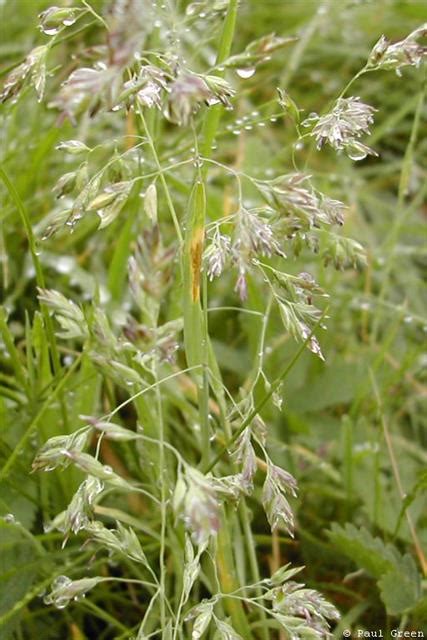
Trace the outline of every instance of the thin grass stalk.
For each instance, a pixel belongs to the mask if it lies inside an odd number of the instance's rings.
[[[213,469],[222,457],[237,440],[247,426],[249,426],[253,420],[259,413],[269,400],[279,388],[282,383],[305,350],[307,345],[313,336],[316,329],[321,323],[327,312],[326,308],[312,329],[291,360],[288,364],[272,383],[270,388],[256,406],[242,422],[239,428],[235,432],[232,437],[220,451],[211,463],[204,471],[207,473]]]
[[[220,65],[227,59],[230,54],[235,30],[238,7],[238,0],[230,0],[223,27],[216,60],[216,66]],[[212,148],[217,132],[223,108],[221,105],[216,105],[208,111],[204,123],[202,135],[202,142],[200,146],[200,152],[203,157],[208,158],[211,156]],[[202,168],[202,177],[206,179],[208,168],[205,162]],[[219,77],[223,77],[225,71],[216,70],[215,72]]]
[[[180,245],[183,243],[183,237],[177,215],[170,192],[159,158],[154,141],[149,130],[149,128],[144,115],[142,109],[138,109],[138,114],[141,120],[146,138],[153,156],[154,161],[157,167],[159,174],[159,178],[163,188],[170,213]]]

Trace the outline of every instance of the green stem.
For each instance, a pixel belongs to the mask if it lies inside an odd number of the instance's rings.
[[[155,163],[159,172],[159,178],[164,190],[167,203],[180,244],[182,245],[183,241],[183,237],[176,212],[166,180],[153,139],[151,135],[142,110],[140,108],[139,114],[149,146],[151,150]]]
[[[238,6],[238,0],[230,0],[224,23],[218,50],[216,62],[216,66],[221,64],[229,57],[233,40],[236,22]],[[200,152],[203,157],[209,158],[211,154],[211,150],[216,136],[223,108],[220,104],[208,109],[203,128],[202,143],[200,148]],[[205,179],[208,170],[207,166],[204,162],[202,169],[202,175]],[[217,71],[216,75],[223,77],[224,71]]]
[[[271,385],[269,390],[250,413],[243,421],[238,430],[234,433],[232,437],[220,451],[208,467],[203,470],[206,474],[213,469],[223,456],[236,441],[243,432],[247,426],[249,426],[253,420],[259,413],[273,395],[278,389],[281,384],[302,354],[313,335],[315,330],[326,314],[327,310],[326,307],[316,324],[295,354],[289,363]]]
[[[252,575],[252,579],[254,583],[259,583],[261,579],[258,563],[255,540],[252,532],[248,509],[244,500],[240,505],[240,512],[243,529],[246,540],[246,544],[249,558],[249,563]],[[269,636],[267,626],[266,624],[267,620],[266,612],[261,610],[262,634],[264,640],[269,640]],[[262,597],[263,593],[261,588],[259,585],[256,589],[256,594],[258,597]]]
[[[165,444],[164,423],[162,402],[162,398],[159,385],[157,385],[155,393],[156,394],[157,412],[159,427],[159,458],[160,478],[161,504],[160,508],[161,512],[160,552],[159,560],[160,570],[160,578],[159,582],[160,596],[160,610],[161,624],[163,631],[166,627],[166,603],[165,580],[166,573],[165,558],[166,522],[166,500],[167,502],[165,474],[166,473],[165,458]],[[157,369],[155,375],[155,380],[158,381]]]
[[[208,352],[209,340],[208,317],[207,275],[205,269],[202,275],[202,331],[203,335],[202,354],[202,386],[198,394],[202,436],[202,449],[201,466],[205,466],[209,463],[210,443],[209,408],[209,391],[208,360],[209,356]]]

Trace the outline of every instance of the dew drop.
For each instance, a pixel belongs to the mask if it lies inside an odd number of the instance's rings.
[[[73,270],[74,266],[74,261],[71,257],[67,256],[59,256],[55,263],[55,267],[58,272],[64,274],[70,273]]]
[[[355,161],[359,161],[365,159],[367,156],[367,152],[361,149],[353,147],[348,149],[348,155],[351,160]]]
[[[58,34],[60,29],[59,27],[50,27],[52,28],[41,27],[41,31],[46,35],[52,36]]]
[[[64,575],[59,575],[52,583],[52,590],[56,590],[56,589],[68,586],[72,583],[72,580],[68,577]]]
[[[236,72],[239,77],[243,79],[248,79],[252,77],[255,73],[255,67],[247,67],[245,68],[237,69]]]
[[[14,515],[11,513],[9,513],[3,516],[4,523],[5,522],[9,524],[16,524],[16,520]]]
[[[69,599],[64,597],[65,598],[57,598],[54,602],[54,606],[58,609],[63,609],[67,607],[70,601]]]

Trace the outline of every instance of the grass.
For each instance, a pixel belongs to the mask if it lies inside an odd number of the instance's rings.
[[[43,62],[24,68],[0,110],[2,120],[0,246],[0,483],[0,637],[15,639],[233,639],[341,638],[344,631],[423,631],[427,620],[425,494],[426,483],[425,268],[425,67],[409,64],[396,71],[365,63],[383,32],[393,42],[401,41],[423,23],[423,2],[205,2],[129,3],[123,20],[118,3],[84,2],[41,18],[51,36],[37,30],[38,14],[50,6],[42,0],[6,2],[0,8],[7,33],[0,48],[0,75],[4,81],[35,47],[46,44],[46,93],[39,102],[34,87],[43,78]],[[356,96],[376,109],[370,131],[356,139],[378,153],[354,162],[346,152],[326,144],[318,151],[307,117],[313,112],[325,117],[341,97]],[[107,63],[81,78],[71,75],[78,68],[93,67],[97,59]],[[343,229],[337,224],[344,210],[324,197],[345,203]]]

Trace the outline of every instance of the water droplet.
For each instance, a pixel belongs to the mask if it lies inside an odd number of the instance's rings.
[[[260,122],[256,125],[260,127],[265,127],[265,125],[266,127],[265,122]]]
[[[61,256],[56,259],[55,263],[55,267],[58,272],[61,273],[65,274],[69,273],[73,270],[74,266],[74,259],[68,256]]]
[[[241,132],[242,131],[236,129],[231,132],[235,135],[239,135]]]
[[[349,158],[354,161],[359,161],[365,159],[367,156],[367,152],[364,150],[360,148],[356,147],[348,147],[347,151],[348,155]]]
[[[108,474],[112,474],[113,472],[112,468],[108,465],[104,465],[103,470],[104,468],[104,472]]]
[[[72,583],[72,580],[68,577],[64,575],[59,575],[52,583],[52,590],[68,586]]]
[[[247,125],[243,128],[245,128],[245,130],[252,130],[253,128],[253,126],[251,125]]]
[[[52,28],[46,27],[41,27],[41,31],[46,35],[52,36],[58,34],[60,30],[60,27],[50,27]]]
[[[3,516],[4,523],[5,522],[9,524],[16,524],[16,520],[14,515],[11,513],[9,513]]]
[[[252,77],[255,73],[256,70],[255,67],[247,67],[245,68],[237,69],[236,72],[239,77],[243,79],[248,79]]]
[[[277,117],[273,117],[275,116],[271,117],[270,118],[270,122],[275,123],[273,122],[277,122]]]
[[[54,602],[54,606],[58,609],[63,609],[67,607],[70,601],[68,598],[63,597],[61,598],[57,598]]]
[[[411,316],[406,316],[404,319],[404,323],[407,324],[411,324],[413,321],[413,317]]]

